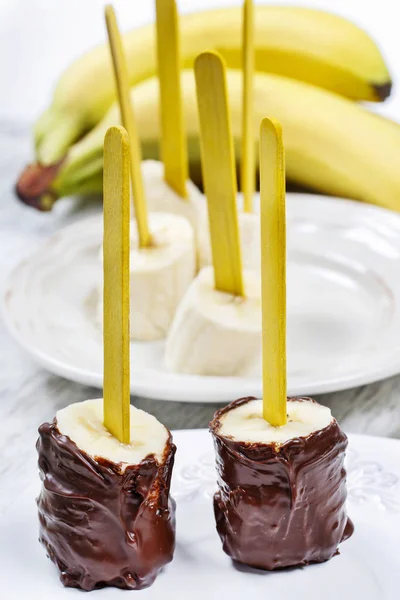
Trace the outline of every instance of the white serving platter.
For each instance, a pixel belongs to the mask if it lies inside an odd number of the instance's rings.
[[[287,194],[288,238],[288,391],[290,395],[313,394],[339,390],[372,382],[400,372],[400,215],[377,207],[351,201],[303,194]],[[95,318],[96,288],[101,278],[101,267],[98,258],[102,237],[101,213],[64,228],[14,269],[6,285],[3,302],[4,318],[11,333],[39,364],[54,373],[80,383],[102,387],[103,374],[102,335]],[[261,394],[261,379],[258,371],[251,377],[209,377],[168,373],[163,364],[164,341],[152,343],[136,342],[131,344],[131,393],[142,397],[193,402],[225,402],[241,396]]]
[[[213,451],[210,435],[206,430],[174,432],[174,438],[177,448],[172,487],[172,492],[177,502],[177,544],[173,562],[164,569],[152,587],[139,592],[128,592],[110,588],[92,592],[94,599],[113,600],[137,596],[149,600],[221,600],[225,598],[232,600],[275,598],[282,600],[355,600],[397,600],[399,591],[398,576],[400,566],[400,441],[360,435],[350,435],[347,461],[348,483],[348,512],[355,525],[355,532],[351,538],[340,546],[340,554],[323,564],[268,573],[252,569],[237,569],[223,552],[215,527],[212,506],[212,496],[216,486]],[[45,600],[82,598],[82,592],[63,587],[58,578],[58,572],[38,542],[38,524],[35,500],[40,484],[38,475],[33,472],[31,482],[19,499],[15,499],[0,520],[0,571],[1,597],[10,600]]]

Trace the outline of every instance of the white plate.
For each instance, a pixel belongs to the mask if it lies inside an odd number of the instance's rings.
[[[368,383],[400,372],[400,215],[361,203],[300,194],[288,194],[288,390],[291,395],[320,393]],[[39,363],[54,373],[82,383],[102,387],[102,337],[94,318],[94,290],[101,274],[98,255],[102,234],[102,218],[100,214],[61,230],[13,271],[6,286],[4,301],[5,320],[12,334]],[[167,373],[163,367],[163,342],[149,343],[131,344],[131,392],[139,396],[168,400],[215,402],[226,401],[245,395],[261,396],[261,381],[258,375],[249,378],[189,376]]]
[[[160,575],[153,586],[137,594],[151,600],[213,600],[227,598],[231,600],[274,598],[281,600],[355,600],[398,600],[398,574],[400,567],[400,441],[356,435],[350,436],[348,459],[348,512],[355,525],[355,535],[340,546],[340,554],[323,564],[271,573],[259,571],[239,571],[234,568],[229,558],[223,553],[214,522],[211,497],[215,487],[214,462],[211,439],[206,430],[176,432],[173,437],[178,448],[172,488],[177,504],[177,544],[174,560]],[[82,598],[82,594],[76,590],[63,588],[58,579],[58,573],[38,542],[38,523],[34,499],[39,489],[39,480],[35,481],[5,514],[0,527],[0,565],[2,598],[9,600],[50,600],[68,598]],[[108,600],[123,598],[124,592],[110,588],[95,592],[93,597]]]

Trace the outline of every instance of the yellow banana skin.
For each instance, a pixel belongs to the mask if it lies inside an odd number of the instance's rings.
[[[322,11],[297,7],[257,6],[255,10],[255,57],[256,69],[261,72],[267,71],[307,82],[330,90],[352,99],[378,101],[388,96],[391,88],[391,79],[384,61],[376,45],[365,32],[345,19]],[[59,161],[65,154],[70,145],[99,122],[115,98],[115,92],[108,47],[104,45],[92,50],[76,61],[63,73],[55,89],[51,106],[38,120],[35,130],[36,155],[39,162],[46,165]],[[195,56],[205,49],[214,49],[222,54],[230,68],[241,68],[241,37],[242,15],[240,6],[181,16],[180,22],[182,63],[185,68],[192,67]],[[131,86],[156,74],[154,25],[127,32],[124,37]]]
[[[277,118],[283,126],[286,155],[287,177],[292,183],[322,193],[358,199],[395,210],[400,210],[400,171],[397,158],[400,145],[400,126],[368,111],[361,106],[328,91],[283,77],[257,73],[254,79],[254,99],[255,103],[254,134],[257,138],[260,120],[266,116]],[[89,181],[101,186],[102,154],[104,133],[110,125],[119,123],[118,107],[113,106],[102,121],[85,137],[72,148],[48,191],[55,198],[80,187]],[[143,146],[144,158],[157,157],[159,133],[158,81],[153,78],[133,88],[132,94]],[[182,77],[183,102],[188,138],[191,172],[198,178],[200,157],[198,135],[198,120],[193,71],[183,71]],[[229,70],[227,76],[232,118],[232,129],[235,141],[236,157],[240,162],[242,72]]]

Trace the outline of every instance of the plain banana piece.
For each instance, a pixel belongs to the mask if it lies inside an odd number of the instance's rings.
[[[381,53],[368,34],[344,18],[322,11],[298,7],[256,6],[255,11],[255,70],[280,74],[323,87],[353,99],[379,101],[390,95],[391,79]],[[115,92],[108,47],[103,45],[95,48],[77,60],[64,72],[55,88],[51,105],[38,120],[35,129],[36,158],[39,162],[46,165],[59,161],[65,154],[71,144],[100,121],[115,98]],[[186,68],[192,67],[195,56],[204,49],[214,49],[221,53],[230,68],[241,68],[241,39],[242,17],[241,6],[184,15],[180,20],[181,50],[181,63]],[[123,38],[131,86],[155,75],[157,69],[154,34],[154,24],[128,32]]]
[[[263,417],[262,399],[255,399],[228,411],[221,416],[219,433],[224,436],[228,436],[236,441],[255,443],[276,443],[281,444],[298,437],[305,437],[328,426],[333,420],[330,409],[315,402],[302,400],[298,401],[293,400],[287,403],[287,423],[279,427],[272,426]]]
[[[196,274],[196,252],[194,234],[192,227],[184,217],[163,213],[149,213],[149,226],[152,238],[152,245],[148,248],[139,248],[136,224],[132,221],[131,232],[130,275],[130,335],[132,340],[147,341],[156,340],[165,337],[170,326],[178,306]],[[101,325],[103,318],[102,281],[98,291],[99,301],[97,311],[97,320]]]
[[[161,162],[153,160],[146,160],[142,162],[141,169],[142,173],[147,205],[149,212],[157,212],[173,214],[180,216],[188,220],[192,227],[197,240],[207,226],[207,207],[205,199],[203,195],[190,179],[187,181],[186,186],[188,197],[184,200],[164,181],[164,168]]]
[[[152,415],[134,407],[130,406],[130,444],[123,444],[106,429],[103,423],[103,399],[99,398],[72,404],[58,411],[56,415],[56,424],[60,433],[70,438],[79,448],[94,459],[104,458],[115,463],[121,463],[121,473],[129,465],[138,465],[146,456],[154,454],[155,458],[161,463],[169,436],[168,430]]]
[[[256,74],[254,78],[254,99],[255,105],[254,134],[257,141],[259,124],[266,115],[276,118],[282,123],[286,154],[287,178],[298,185],[323,193],[361,200],[395,210],[400,211],[400,171],[397,158],[400,145],[400,128],[398,124],[383,118],[348,100],[322,89],[276,75]],[[105,132],[109,126],[119,122],[118,111],[115,105],[98,126],[72,148],[64,164],[47,192],[56,197],[66,188],[96,176],[100,178],[102,166],[102,145]],[[145,159],[157,156],[159,135],[158,106],[158,83],[155,78],[134,88],[133,95]],[[185,71],[182,75],[182,86],[192,179],[199,180],[200,158],[198,135],[198,121],[194,77],[192,71]],[[230,70],[227,75],[236,158],[240,162],[242,76],[241,72]]]
[[[261,349],[261,301],[260,276],[252,271],[244,271],[245,297],[240,298],[215,290],[214,283],[214,273],[212,267],[204,267],[192,283],[179,306],[167,338],[165,353],[166,367],[173,372],[190,374],[227,376],[246,375],[252,372],[259,364]]]

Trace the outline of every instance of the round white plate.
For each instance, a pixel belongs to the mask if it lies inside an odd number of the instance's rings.
[[[352,201],[300,194],[288,194],[287,203],[288,228],[288,391],[290,395],[319,393],[338,390],[375,381],[400,372],[400,215],[381,209]],[[82,383],[102,387],[102,334],[95,322],[94,309],[96,299],[94,291],[101,275],[98,254],[102,237],[102,218],[100,214],[61,230],[13,271],[6,286],[4,301],[5,320],[14,337],[44,367],[57,374]],[[131,343],[131,393],[139,396],[167,400],[217,402],[248,395],[261,396],[261,380],[258,372],[251,378],[190,376],[167,373],[163,366],[163,342],[149,343]]]
[[[211,438],[206,430],[193,431],[177,431],[174,435],[177,451],[172,482],[172,493],[177,503],[177,527],[176,548],[173,562],[165,568],[151,587],[137,594],[149,600],[222,600],[227,597],[231,600],[277,598],[281,600],[359,600],[395,600],[398,596],[398,574],[400,567],[400,492],[399,441],[359,435],[349,436],[347,468],[348,493],[347,510],[356,527],[352,537],[340,546],[340,554],[326,563],[300,568],[282,570],[270,573],[258,570],[236,569],[222,550],[221,543],[216,532],[212,506],[212,496],[216,488],[214,460]],[[43,600],[84,598],[78,590],[62,588],[57,570],[47,557],[38,540],[37,510],[34,499],[39,489],[39,478],[32,470],[32,483],[18,499],[14,499],[0,523],[1,597],[10,600]],[[119,600],[126,596],[119,590],[110,588],[95,592],[93,597],[108,600]]]

